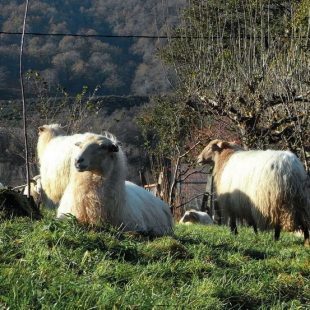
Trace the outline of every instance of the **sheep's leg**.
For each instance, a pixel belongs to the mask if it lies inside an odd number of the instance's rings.
[[[217,201],[215,199],[214,204],[214,213],[216,220],[217,218],[217,223],[218,225],[222,225],[223,223],[222,212]]]
[[[305,224],[303,225],[302,226],[302,230],[304,234],[304,246],[309,247],[309,230],[307,225]]]
[[[256,235],[258,233],[257,226],[254,220],[250,220],[252,221],[249,221],[249,225],[252,226],[255,233]]]
[[[238,233],[236,222],[236,218],[235,217],[231,217],[230,220],[230,224],[231,232],[235,234],[236,236]]]
[[[281,226],[278,224],[276,224],[275,227],[275,236],[274,234],[275,241],[278,241],[280,237]]]

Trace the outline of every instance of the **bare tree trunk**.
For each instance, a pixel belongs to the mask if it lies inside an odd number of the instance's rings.
[[[27,18],[28,6],[29,2],[30,1],[26,0],[25,11],[24,16],[22,33],[20,49],[20,75],[21,93],[22,97],[23,115],[24,138],[25,150],[26,172],[27,183],[28,187],[27,198],[30,198],[30,184],[29,163],[28,147],[27,126],[27,121],[26,108],[24,92],[23,73],[23,55],[24,41],[26,22]]]
[[[168,199],[168,203],[171,207],[172,205],[174,196],[175,188],[177,183],[177,179],[179,168],[181,156],[176,159],[176,161],[173,174],[171,179],[169,193]]]

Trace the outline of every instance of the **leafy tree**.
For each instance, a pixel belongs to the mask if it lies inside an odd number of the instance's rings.
[[[175,208],[178,204],[177,185],[182,179],[184,172],[180,167],[184,164],[191,164],[193,159],[192,155],[196,147],[200,142],[199,130],[205,126],[205,121],[201,117],[199,110],[191,108],[181,97],[172,97],[166,96],[164,97],[155,97],[151,103],[142,111],[137,119],[137,122],[141,130],[145,142],[144,146],[150,157],[151,167],[156,183],[160,178],[160,196],[173,207],[175,213],[177,212]]]

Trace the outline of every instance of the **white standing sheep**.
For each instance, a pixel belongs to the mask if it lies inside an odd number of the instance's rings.
[[[224,215],[224,219],[230,218],[230,222],[231,230],[237,234],[236,219],[245,220],[255,228],[266,229],[272,227],[275,229],[275,240],[279,239],[281,229],[291,231],[302,229],[304,236],[304,241],[305,245],[309,244],[310,209],[309,204],[308,178],[305,170],[299,159],[292,153],[288,151],[260,150],[252,150],[246,151],[234,144],[219,140],[213,140],[207,145],[198,158],[198,163],[214,163],[213,173],[218,199],[219,206]]]
[[[183,216],[180,220],[179,223],[186,224],[191,224],[193,223],[205,225],[213,224],[213,220],[212,219],[208,214],[208,213],[202,211],[198,211],[193,209],[186,211]]]
[[[121,148],[114,137],[108,134],[104,135],[99,135],[93,134],[81,140],[77,145],[77,154],[72,170],[70,181],[61,200],[56,217],[63,218],[65,214],[72,214],[81,222],[92,224],[97,224],[108,223],[125,231],[136,231],[148,233],[158,236],[171,234],[173,229],[173,222],[171,213],[168,205],[161,200],[142,188],[130,182],[125,181],[127,170],[125,157]]]
[[[39,127],[39,135],[37,147],[37,150],[40,167],[41,182],[43,191],[43,204],[50,207],[56,207],[58,204],[69,182],[72,155],[75,148],[75,142],[81,139],[84,134],[66,135],[62,128],[59,124],[43,125]]]

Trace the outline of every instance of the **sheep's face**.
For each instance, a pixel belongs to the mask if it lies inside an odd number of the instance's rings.
[[[76,143],[79,148],[78,154],[75,158],[75,165],[76,169],[80,172],[87,171],[97,172],[104,175],[108,174],[112,169],[114,165],[116,153],[119,151],[119,146],[109,139],[105,137],[101,136],[90,137],[84,141]]]
[[[182,218],[181,217],[180,223],[197,223],[199,221],[199,217],[198,214],[192,211],[186,211]]]
[[[240,146],[235,143],[232,143],[216,139],[216,140],[211,141],[203,150],[199,155],[197,159],[197,163],[200,164],[209,164],[214,163],[215,156],[220,153],[226,149],[239,150],[243,149]]]
[[[197,163],[200,164],[210,164],[214,162],[214,158],[217,151],[220,151],[220,148],[219,143],[223,141],[217,140],[213,140],[207,145],[199,155],[197,159]]]

